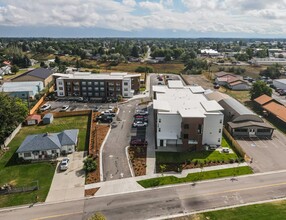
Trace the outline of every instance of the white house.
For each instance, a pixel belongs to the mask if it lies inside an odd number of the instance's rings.
[[[220,146],[222,138],[223,119],[224,117],[222,112],[223,108],[215,101],[209,101],[204,94],[204,89],[199,86],[184,86],[181,81],[169,81],[168,86],[153,86],[154,95],[154,99],[153,103],[156,117],[156,139],[158,148],[169,146],[174,148],[179,147],[183,150],[203,150],[205,145],[213,145]]]

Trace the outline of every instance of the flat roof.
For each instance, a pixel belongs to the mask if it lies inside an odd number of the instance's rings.
[[[99,73],[83,72],[72,72],[74,73],[66,74],[56,73],[52,75],[60,77],[58,78],[60,79],[83,79],[90,80],[88,79],[95,80],[122,80],[125,78],[135,77],[139,77],[142,75],[140,74],[136,74],[118,73],[103,73],[97,74]]]
[[[170,81],[169,79],[168,83],[168,87],[171,88],[184,88],[184,86],[181,80],[172,80]]]
[[[183,117],[204,118],[206,113],[214,113],[223,114],[219,111],[224,109],[215,101],[209,101],[203,92],[206,91],[202,87],[198,86],[194,86],[190,87],[189,86],[185,86],[178,88],[174,88],[166,86],[153,86],[153,89],[156,93],[156,99],[152,101],[154,105],[154,109],[157,109],[160,114],[160,110],[163,112],[167,111],[168,113],[179,114]]]

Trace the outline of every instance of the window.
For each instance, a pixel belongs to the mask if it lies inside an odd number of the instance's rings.
[[[184,124],[184,129],[189,129],[189,124]]]
[[[102,91],[100,94],[101,97],[104,97],[105,95],[104,91],[103,93]]]
[[[92,87],[88,87],[88,91],[92,91]]]
[[[128,86],[128,82],[124,82],[124,86]]]
[[[99,87],[94,87],[95,92],[96,91],[99,91]]]
[[[161,132],[161,128],[158,128],[158,132]]]
[[[121,86],[120,82],[116,82],[116,86]]]
[[[188,134],[184,134],[183,137],[183,139],[188,139],[189,135],[188,137]]]
[[[63,87],[59,87],[59,90],[63,90]]]
[[[114,86],[114,83],[113,82],[109,82],[108,85],[110,86]]]
[[[85,91],[88,89],[86,87],[82,87],[82,90]]]
[[[98,92],[97,92],[95,92],[95,96],[97,96],[98,98],[99,94]]]
[[[81,83],[83,84],[81,85],[84,85],[85,87],[86,83],[85,81]]]
[[[124,96],[127,97],[129,95],[126,93],[124,93]]]
[[[62,96],[65,94],[63,92],[59,92],[59,95]]]
[[[53,155],[54,154],[56,153],[56,150],[53,150],[51,151]]]
[[[25,97],[25,93],[20,95],[22,95],[22,97]]]
[[[104,82],[100,82],[100,85],[103,86],[104,86]]]
[[[104,91],[106,89],[104,87],[100,87],[100,91]]]
[[[161,123],[161,118],[158,119],[159,123]]]
[[[60,81],[59,80],[58,85],[63,85],[63,83],[64,82]]]
[[[221,129],[219,129],[219,133],[221,133]]]
[[[31,153],[30,152],[28,153],[24,153],[24,157],[31,157]]]
[[[222,119],[220,119],[220,125],[222,123]]]
[[[85,92],[82,93],[83,96],[87,96],[87,93]]]
[[[218,142],[220,142],[220,138],[218,138]]]
[[[248,132],[248,130],[246,129],[238,128],[233,130],[236,132]]]
[[[265,133],[269,133],[270,131],[270,129],[257,129],[257,132]]]
[[[92,96],[92,93],[90,92],[89,91],[88,96]]]
[[[124,88],[124,91],[128,91],[128,88]]]
[[[67,82],[66,85],[70,86],[72,84],[69,82]]]
[[[99,82],[95,81],[94,84],[95,85],[99,85]]]
[[[200,123],[198,126],[198,134],[201,134],[202,132],[202,125]]]
[[[90,82],[86,83],[90,86],[92,85],[92,82]]]

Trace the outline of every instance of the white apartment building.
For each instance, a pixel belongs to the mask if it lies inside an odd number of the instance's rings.
[[[223,128],[223,122],[224,116],[222,112],[223,108],[214,100],[210,101],[204,94],[204,89],[199,86],[184,86],[181,81],[177,81],[169,81],[168,86],[153,86],[154,95],[153,106],[154,104],[156,127],[156,136],[157,146],[162,147],[170,146],[181,147],[185,150],[203,150],[205,145],[215,145],[217,146],[221,144]]]

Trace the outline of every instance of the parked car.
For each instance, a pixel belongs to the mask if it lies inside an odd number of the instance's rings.
[[[116,113],[112,112],[108,111],[110,110],[104,110],[106,111],[102,111],[101,114],[101,115],[112,116],[110,117],[115,117]]]
[[[134,121],[143,121],[148,123],[148,117],[146,116],[140,115],[136,115],[138,116],[134,116]]]
[[[40,111],[46,111],[50,109],[51,109],[51,105],[49,104],[44,104],[44,105],[40,107]]]
[[[94,109],[95,112],[98,112],[101,108],[101,106],[95,106]]]
[[[145,116],[149,114],[148,111],[144,110],[136,110],[135,115],[135,116],[140,115]]]
[[[280,90],[278,91],[279,95],[283,96],[286,95],[286,90]]]
[[[70,106],[68,105],[64,105],[60,110],[60,112],[64,112],[68,110]]]
[[[148,144],[149,143],[145,140],[141,139],[132,139],[130,142],[130,146],[147,146]]]
[[[96,117],[95,121],[97,122],[106,123],[110,123],[114,120],[113,119],[111,116],[101,115],[97,117]]]
[[[60,163],[60,170],[63,171],[67,170],[69,165],[69,158],[64,158]]]
[[[229,153],[230,152],[229,148],[223,148],[222,151],[224,153]]]
[[[140,127],[145,127],[149,124],[146,122],[138,121],[133,121],[135,122],[131,125],[135,128]]]

